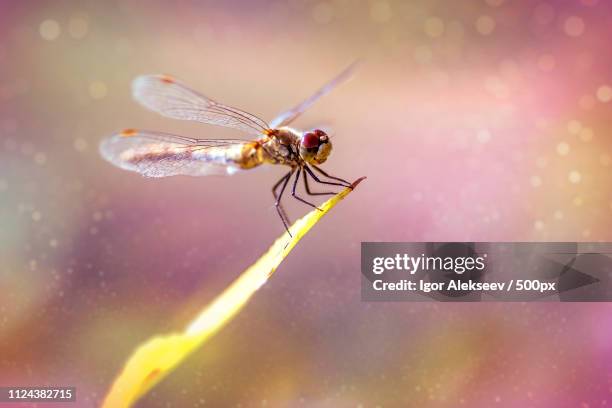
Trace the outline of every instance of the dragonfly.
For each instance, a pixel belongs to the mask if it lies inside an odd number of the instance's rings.
[[[272,188],[276,210],[287,232],[291,235],[289,228],[290,222],[281,201],[289,183],[292,179],[291,197],[320,211],[316,205],[298,194],[297,187],[301,174],[306,193],[311,196],[334,195],[332,191],[316,192],[311,190],[309,178],[323,185],[352,188],[351,183],[342,178],[331,175],[319,167],[327,160],[332,150],[332,144],[328,133],[318,128],[302,131],[288,126],[320,98],[351,78],[357,65],[355,61],[302,102],[282,113],[268,123],[257,116],[240,109],[218,102],[200,93],[174,77],[165,74],[139,76],[132,83],[132,93],[135,100],[148,109],[168,118],[193,121],[235,129],[250,136],[244,139],[201,139],[155,131],[136,129],[126,129],[110,136],[100,142],[100,152],[103,158],[119,168],[139,173],[147,177],[164,177],[178,175],[202,176],[209,175],[230,175],[266,164],[288,166],[289,170]]]

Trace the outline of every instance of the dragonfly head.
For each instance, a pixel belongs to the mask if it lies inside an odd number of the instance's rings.
[[[332,149],[330,138],[324,131],[317,129],[303,133],[300,142],[300,155],[303,160],[311,164],[321,164],[325,162],[330,154]]]

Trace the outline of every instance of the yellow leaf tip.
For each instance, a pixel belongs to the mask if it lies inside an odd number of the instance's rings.
[[[357,186],[359,184],[368,177],[364,176],[363,176],[354,181],[351,185],[351,189],[353,189],[354,190]]]

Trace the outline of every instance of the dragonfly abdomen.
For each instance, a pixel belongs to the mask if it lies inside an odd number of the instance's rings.
[[[260,144],[255,142],[247,142],[225,146],[213,147],[209,147],[202,149],[197,149],[193,151],[193,157],[201,161],[223,165],[229,165],[244,169],[248,169],[253,168],[263,163],[263,153]]]

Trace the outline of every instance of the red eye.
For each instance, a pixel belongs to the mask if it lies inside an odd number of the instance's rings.
[[[326,143],[328,140],[328,135],[323,131],[319,129],[317,129],[313,131],[319,138],[319,143]]]
[[[317,135],[313,132],[309,132],[305,134],[304,133],[302,140],[302,144],[306,149],[315,148],[319,146],[319,136]]]

